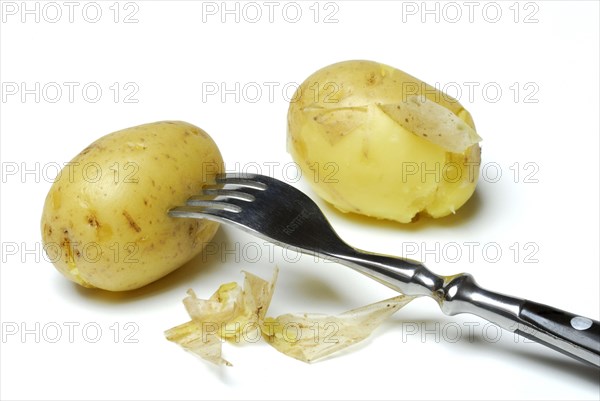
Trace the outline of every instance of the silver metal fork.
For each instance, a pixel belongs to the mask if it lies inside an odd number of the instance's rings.
[[[177,207],[169,211],[170,216],[182,218],[202,218],[232,225],[281,246],[294,247],[297,251],[337,261],[395,290],[407,295],[428,296],[434,298],[446,315],[471,313],[498,325],[502,328],[538,342],[581,361],[600,367],[600,322],[591,319],[527,300],[497,293],[479,287],[471,275],[463,273],[450,276],[437,275],[417,261],[361,251],[347,244],[337,235],[319,208],[306,194],[286,183],[267,176],[252,174],[225,174],[217,176],[215,185],[204,186],[202,194],[190,198],[185,206]]]

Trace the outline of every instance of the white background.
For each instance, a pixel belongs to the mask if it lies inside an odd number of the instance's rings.
[[[257,171],[289,180],[314,196],[303,181],[295,182],[286,147],[286,110],[295,85],[323,66],[346,59],[372,59],[395,66],[453,94],[471,111],[482,138],[484,173],[474,197],[454,216],[437,221],[423,219],[410,226],[346,216],[322,205],[335,228],[350,243],[363,249],[421,259],[438,274],[471,272],[483,286],[599,319],[599,49],[599,7],[596,1],[472,2],[371,2],[361,1],[252,3],[228,2],[226,15],[222,2],[163,1],[44,3],[3,1],[0,45],[2,96],[0,115],[2,175],[1,206],[1,398],[6,399],[600,399],[599,374],[596,370],[467,315],[445,317],[431,299],[419,299],[405,307],[358,347],[311,365],[291,359],[262,343],[224,346],[224,355],[235,367],[215,367],[195,358],[164,338],[163,331],[188,319],[180,301],[189,287],[206,298],[223,282],[242,280],[242,268],[268,278],[276,264],[282,269],[269,315],[291,312],[339,312],[394,295],[389,290],[343,267],[288,253],[228,227],[220,228],[212,254],[200,257],[160,281],[134,292],[117,294],[80,288],[63,278],[43,256],[39,225],[44,199],[59,166],[64,164],[96,138],[121,128],[164,119],[182,119],[206,129],[219,145],[229,170]],[[467,243],[476,243],[470,256]]]

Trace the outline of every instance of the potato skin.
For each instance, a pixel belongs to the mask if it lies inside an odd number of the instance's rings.
[[[427,139],[427,134],[419,136],[408,130],[384,112],[382,105],[405,105],[409,95],[422,96],[442,107],[443,111],[456,117],[476,136],[475,127],[471,116],[458,101],[414,77],[390,66],[367,60],[353,60],[338,63],[322,68],[310,76],[301,84],[289,105],[287,139],[288,150],[316,193],[339,210],[406,223],[411,222],[417,214],[422,213],[438,218],[454,213],[470,198],[474,191],[479,176],[480,148],[477,142],[460,153],[455,153]]]
[[[163,121],[132,127],[109,134],[97,140],[82,151],[63,169],[47,195],[41,220],[42,240],[46,251],[56,268],[69,279],[85,287],[94,287],[112,291],[122,291],[136,289],[154,281],[173,271],[198,254],[212,238],[218,229],[218,223],[205,220],[172,218],[166,212],[175,206],[184,204],[187,198],[200,192],[203,185],[214,181],[214,175],[223,171],[223,161],[217,145],[206,132],[191,124],[179,121]]]

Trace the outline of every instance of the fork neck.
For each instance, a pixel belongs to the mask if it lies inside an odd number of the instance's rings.
[[[407,295],[418,296],[428,296],[434,299],[446,315],[454,315],[460,313],[472,313],[493,322],[510,331],[514,331],[520,321],[518,315],[524,300],[498,293],[492,292],[478,286],[471,275],[463,273],[447,276],[438,275],[432,272],[422,264],[412,260],[365,252],[353,249],[343,254],[333,256],[336,260],[373,279],[395,290]]]
[[[428,296],[432,296],[443,289],[447,281],[446,277],[435,274],[418,261],[403,258],[399,258],[358,250],[353,247],[341,253],[327,255],[335,259],[339,262],[395,290],[407,295],[413,295],[418,296],[423,295]]]

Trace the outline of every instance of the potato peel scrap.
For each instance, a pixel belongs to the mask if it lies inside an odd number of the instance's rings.
[[[407,97],[405,101],[395,104],[382,104],[378,107],[398,124],[419,137],[436,144],[448,151],[456,153],[462,153],[469,147],[481,141],[481,138],[474,129],[451,111],[439,104],[423,96],[412,95]]]
[[[236,282],[223,284],[208,300],[199,299],[191,288],[187,292],[188,296],[183,300],[184,305],[192,320],[188,322],[170,329],[165,332],[167,339],[178,344],[186,350],[208,361],[220,365],[232,366],[230,362],[222,358],[222,340],[239,341],[242,334],[249,335],[251,331],[259,331],[259,321],[263,320],[271,300],[274,286],[279,269],[275,269],[272,279],[268,282],[248,272],[243,272],[245,277],[243,290]]]
[[[244,271],[245,278],[243,289],[236,283],[223,284],[208,300],[199,299],[191,288],[183,302],[192,320],[167,330],[165,334],[167,339],[178,344],[186,350],[210,362],[220,365],[233,366],[222,357],[222,344],[224,340],[235,342],[251,338],[253,343],[260,335],[271,345],[284,354],[305,362],[312,362],[348,347],[365,339],[386,319],[411,301],[414,297],[401,295],[336,315],[316,314],[285,314],[275,318],[265,317],[270,304],[278,272],[277,267],[270,282]]]
[[[267,318],[263,324],[263,336],[274,348],[287,355],[305,362],[312,362],[330,355],[365,339],[386,319],[411,301],[414,297],[402,295],[345,312],[336,316],[321,314],[287,314],[274,318]]]
[[[221,345],[222,341],[219,337],[211,333],[207,335],[203,330],[203,326],[196,321],[191,321],[172,328],[165,332],[167,339],[178,344],[186,350],[210,362],[220,365],[232,366],[232,364],[221,357],[222,349]]]

